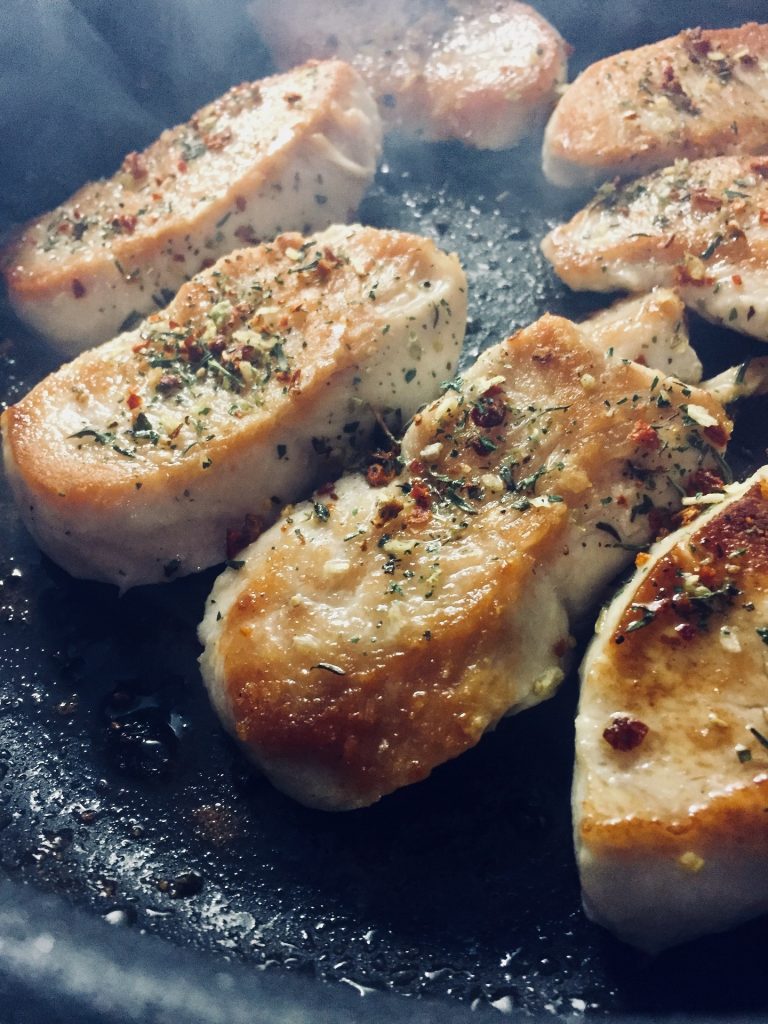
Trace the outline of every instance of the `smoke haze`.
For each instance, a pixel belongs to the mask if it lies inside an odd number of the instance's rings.
[[[260,77],[267,69],[264,51],[246,15],[242,0],[98,0],[1,0],[0,15],[0,230],[59,203],[87,179],[112,173],[128,150],[145,147],[165,127],[185,119],[198,107],[240,80]]]

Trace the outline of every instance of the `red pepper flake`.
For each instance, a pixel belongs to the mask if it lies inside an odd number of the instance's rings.
[[[288,392],[295,393],[300,392],[301,368],[298,368],[292,371],[283,370],[275,372],[275,377],[279,382],[287,387]]]
[[[177,168],[180,174],[186,173],[188,169],[188,165],[186,160],[180,159],[177,163]]]
[[[713,212],[722,208],[722,199],[709,193],[703,189],[695,189],[691,194],[691,205],[693,210],[700,212]]]
[[[144,155],[135,151],[128,154],[123,161],[122,169],[131,175],[135,181],[141,180],[149,175]]]
[[[693,473],[688,479],[686,486],[686,495],[693,496],[699,493],[706,494],[723,490],[725,485],[723,480],[715,473],[709,469],[700,468]]]
[[[676,625],[674,629],[675,634],[685,641],[691,641],[696,637],[697,633],[696,627],[691,622],[683,622]]]
[[[203,141],[208,150],[215,152],[223,150],[232,140],[233,136],[231,130],[227,128],[219,132],[203,136]]]
[[[117,217],[112,220],[112,226],[116,231],[130,235],[133,234],[137,223],[137,216],[124,214]]]
[[[709,52],[711,48],[711,42],[703,36],[701,28],[699,27],[683,32],[684,38],[684,43],[691,56],[702,57],[706,56]]]
[[[212,355],[218,358],[224,353],[227,345],[227,340],[225,336],[221,334],[217,334],[208,344],[208,348]]]
[[[652,539],[657,539],[669,533],[671,529],[671,515],[669,510],[655,506],[649,510],[647,520]]]
[[[693,115],[699,114],[700,110],[685,91],[673,65],[669,63],[662,68],[662,78],[659,88],[670,100],[675,108]]]
[[[431,510],[427,508],[423,508],[419,506],[411,507],[411,509],[407,517],[408,525],[414,528],[418,528],[423,526],[431,520],[432,516]]]
[[[552,648],[553,652],[557,658],[562,658],[571,648],[570,637],[564,637],[557,641]]]
[[[720,588],[722,584],[717,572],[711,565],[705,564],[701,564],[698,568],[698,573],[700,582],[713,591]]]
[[[625,715],[617,715],[612,718],[611,724],[603,731],[603,739],[615,750],[625,752],[634,750],[642,744],[649,730],[647,725],[640,721]]]
[[[411,487],[410,496],[418,507],[424,509],[430,509],[433,502],[433,497],[431,492],[427,485],[420,481],[415,481]]]
[[[635,424],[628,438],[631,443],[636,446],[648,450],[656,450],[660,447],[661,443],[659,436],[656,430],[646,422],[642,420],[638,420]]]
[[[385,486],[393,480],[396,474],[395,470],[393,466],[375,462],[368,466],[366,473],[366,480],[370,486],[376,488]]]
[[[398,498],[393,498],[383,502],[377,509],[374,525],[379,526],[391,521],[397,517],[403,509],[403,504]]]
[[[493,428],[502,424],[506,417],[505,392],[498,386],[492,386],[483,393],[475,404],[470,414],[471,420],[478,426],[485,429]]]
[[[732,282],[735,286],[739,287],[743,284],[743,280],[740,274],[733,274],[731,278]]]
[[[334,269],[342,265],[343,260],[333,252],[327,245],[324,250],[323,255],[317,262],[316,271],[322,281],[326,281]]]
[[[330,498],[334,501],[338,500],[338,495],[335,490],[335,484],[330,481],[323,484],[317,489],[316,494],[319,496],[326,496]]]
[[[763,178],[768,178],[768,158],[760,157],[762,158],[753,159],[749,165],[750,170],[754,171],[757,175]]]
[[[74,278],[71,283],[71,287],[73,295],[77,299],[84,297],[86,293],[86,289],[82,282],[78,279]]]
[[[235,528],[228,528],[226,532],[226,560],[231,560],[241,551],[260,536],[265,527],[264,521],[258,515],[248,514],[244,518],[242,526]]]
[[[129,394],[127,400],[127,404],[129,409],[133,410],[137,408],[142,404],[142,400],[140,396],[133,392]]]
[[[183,383],[182,378],[175,374],[166,372],[162,374],[156,386],[157,391],[163,394],[169,394],[181,387]],[[181,422],[176,430],[181,430]]]
[[[703,433],[707,440],[717,447],[725,447],[728,441],[729,434],[719,424],[704,428]]]
[[[679,286],[689,285],[698,286],[708,286],[714,284],[714,277],[703,272],[700,260],[695,259],[687,263],[675,266],[673,270],[674,283]]]
[[[764,209],[760,209],[758,217],[759,223],[763,225],[768,224],[768,210]]]
[[[205,353],[201,345],[192,337],[186,337],[182,343],[180,355],[188,361],[194,363],[201,361]]]
[[[234,232],[235,237],[246,246],[254,246],[259,244],[260,240],[251,225],[241,225]]]

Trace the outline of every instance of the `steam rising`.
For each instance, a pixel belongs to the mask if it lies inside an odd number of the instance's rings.
[[[271,70],[265,50],[247,13],[247,0],[0,0],[0,230],[56,205],[87,180],[113,172],[127,151],[145,147],[164,127],[183,121],[196,109],[239,81],[257,78]],[[678,30],[681,24],[725,25],[765,16],[764,0],[720,0],[719,4],[702,5],[700,0],[678,0],[673,4],[641,0],[625,6],[609,0],[532,0],[576,49],[571,64],[572,74],[614,49],[617,38],[625,45],[639,45]],[[424,153],[422,160],[436,159]]]
[[[146,146],[165,127],[185,119],[197,108],[239,81],[261,77],[266,69],[264,51],[238,0],[38,0],[0,0],[0,229],[56,205],[86,180],[113,172],[127,151]]]

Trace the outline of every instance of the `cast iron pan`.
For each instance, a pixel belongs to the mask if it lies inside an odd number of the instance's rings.
[[[470,753],[369,810],[333,816],[303,809],[277,793],[250,768],[220,730],[198,678],[195,628],[216,572],[119,596],[109,587],[73,580],[41,556],[19,524],[6,487],[0,483],[0,1015],[6,1021],[452,1021],[500,1014],[523,1020],[636,1019],[683,1021],[766,1017],[765,919],[648,960],[610,938],[583,917],[571,845],[569,802],[576,679],[570,678],[554,701],[503,724]],[[188,3],[4,0],[0,21],[0,227],[56,204],[84,180],[112,171],[122,156],[233,83],[270,70],[264,53],[237,0]],[[472,288],[466,360],[549,309],[577,318],[606,300],[573,295],[557,282],[537,251],[548,226],[584,201],[546,186],[538,169],[538,145],[499,155],[447,146],[391,148],[360,214],[368,223],[420,231],[461,254]],[[552,0],[539,5],[575,46],[574,72],[596,57],[695,25],[735,24],[762,15],[762,2],[634,4],[630,11],[610,2],[563,5]],[[58,362],[55,354],[29,335],[5,311],[0,331],[0,399],[12,403]],[[763,460],[768,436],[760,403],[741,407],[731,461],[741,475]],[[696,320],[691,325],[711,372],[744,358],[760,346]]]

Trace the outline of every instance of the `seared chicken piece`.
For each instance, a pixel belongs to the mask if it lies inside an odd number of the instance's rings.
[[[651,548],[634,577],[605,611],[582,668],[583,686],[577,725],[576,771],[573,796],[575,839],[587,914],[626,941],[653,952],[705,933],[724,929],[768,910],[768,710],[765,691],[768,650],[768,473],[765,467],[747,482],[701,499],[715,503],[705,514]]]
[[[599,190],[593,201],[566,224],[557,227],[542,241],[542,250],[564,282],[576,290],[610,291],[618,288],[644,292],[657,285],[675,286],[686,304],[707,319],[766,341],[768,334],[768,158],[742,157],[719,157],[692,162],[684,161],[624,186],[609,185]]]
[[[6,469],[25,522],[43,550],[73,575],[115,583],[123,589],[192,572],[229,558],[288,502],[304,495],[357,454],[376,415],[407,417],[436,392],[438,383],[452,369],[463,339],[466,311],[465,278],[457,260],[418,236],[357,226],[335,226],[311,239],[288,233],[268,244],[235,252],[185,285],[170,306],[131,331],[65,365],[2,415]]]
[[[731,428],[721,406],[707,394],[632,362],[609,361],[568,321],[549,316],[485,353],[463,376],[446,383],[443,396],[417,415],[402,441],[403,472],[378,490],[360,476],[344,477],[331,492],[292,509],[246,551],[240,571],[227,570],[215,584],[201,628],[203,676],[224,723],[276,786],[307,805],[331,810],[367,806],[396,788],[425,778],[434,767],[471,747],[506,714],[529,707],[554,694],[568,664],[571,622],[588,610],[637,545],[646,545],[683,490],[716,463]],[[388,466],[379,463],[368,478],[379,483]]]
[[[226,253],[274,237],[279,231],[296,230],[309,233],[350,219],[374,174],[381,143],[381,125],[374,101],[356,71],[341,61],[312,62],[287,74],[238,86],[196,113],[189,122],[166,131],[145,152],[129,154],[113,178],[87,184],[61,206],[22,227],[0,256],[11,303],[20,318],[71,355],[113,336],[150,311],[165,306],[182,283]]]
[[[599,312],[582,322],[581,326],[595,345],[603,349],[609,359],[632,359],[689,383],[698,383],[702,377],[702,364],[690,344],[685,316],[685,307],[678,293],[672,289],[658,288],[647,294],[619,300],[607,309]]]
[[[701,386],[725,405],[732,403],[743,398],[768,394],[768,357],[755,357],[741,364],[728,368],[714,377],[702,382]]]
[[[363,0],[338,0],[330,5],[310,0],[283,0],[279,5],[262,0],[252,0],[249,12],[279,66],[285,69],[310,57],[343,57],[357,68],[375,94],[386,127],[407,137],[433,141],[456,139],[478,148],[501,149],[512,146],[541,123],[555,103],[557,89],[566,77],[567,47],[555,29],[531,7],[513,0],[456,0],[447,6],[442,0],[394,0],[386,4]]]
[[[727,154],[756,154],[768,151],[768,26],[751,23],[735,28],[713,30],[689,29],[662,41],[609,57],[589,67],[565,91],[546,128],[543,152],[543,171],[552,182],[562,186],[589,185],[614,176],[635,176],[670,164],[679,158],[697,158]]]

